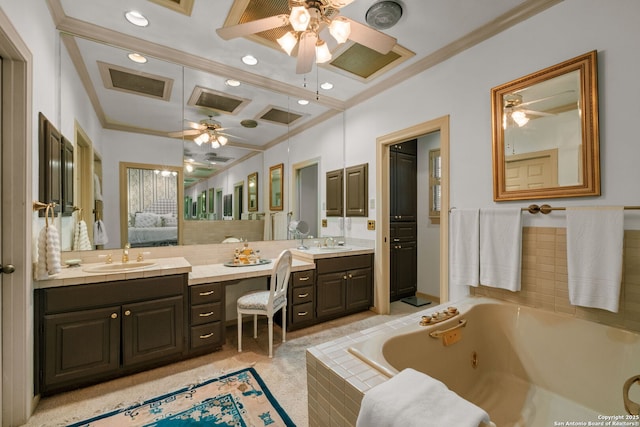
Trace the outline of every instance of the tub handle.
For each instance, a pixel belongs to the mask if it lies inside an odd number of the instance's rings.
[[[629,390],[631,386],[635,383],[640,383],[640,375],[636,375],[626,380],[623,387],[623,395],[624,405],[627,412],[631,415],[640,415],[640,404],[634,402],[629,399]]]
[[[445,330],[441,330],[433,331],[429,333],[430,337],[435,338],[439,338],[445,334],[460,328],[465,327],[467,323],[467,319],[461,319],[458,324],[452,327]]]

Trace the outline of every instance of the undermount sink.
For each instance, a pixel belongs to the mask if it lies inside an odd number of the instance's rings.
[[[105,264],[90,266],[83,268],[83,271],[93,273],[104,273],[123,272],[147,268],[156,265],[156,263],[151,261],[143,261],[141,262],[119,263]]]

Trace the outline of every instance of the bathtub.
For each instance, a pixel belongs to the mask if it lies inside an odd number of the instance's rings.
[[[364,342],[352,345],[349,351],[389,377],[410,366],[443,382],[462,397],[485,409],[498,427],[513,426],[608,425],[640,425],[638,416],[628,415],[623,402],[623,385],[627,379],[640,374],[640,334],[635,333],[563,315],[482,297],[470,297],[455,304],[448,304],[424,311],[419,315],[431,315],[454,305],[459,311],[458,315],[433,325],[420,327],[417,315],[415,324],[400,328],[393,335],[379,334]],[[444,346],[444,338],[431,338],[430,333],[456,327],[459,341]],[[640,385],[635,384],[630,387],[630,399],[640,403]]]

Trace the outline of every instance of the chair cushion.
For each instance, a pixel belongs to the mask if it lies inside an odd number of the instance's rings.
[[[237,299],[237,304],[238,308],[243,309],[259,309],[266,310],[269,297],[269,291],[259,291],[246,294]],[[284,303],[285,298],[284,294],[274,300],[274,307],[278,307],[280,304]]]

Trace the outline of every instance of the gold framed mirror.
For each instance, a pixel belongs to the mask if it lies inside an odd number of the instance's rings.
[[[284,165],[285,164],[281,163],[270,167],[269,174],[269,209],[273,211],[283,211],[283,179]]]
[[[597,52],[592,51],[582,55],[491,89],[492,105],[494,199],[498,201],[587,196],[600,196],[599,135],[598,120]]]
[[[258,212],[258,171],[248,175],[247,179],[248,187],[248,208],[247,208],[249,212]]]

